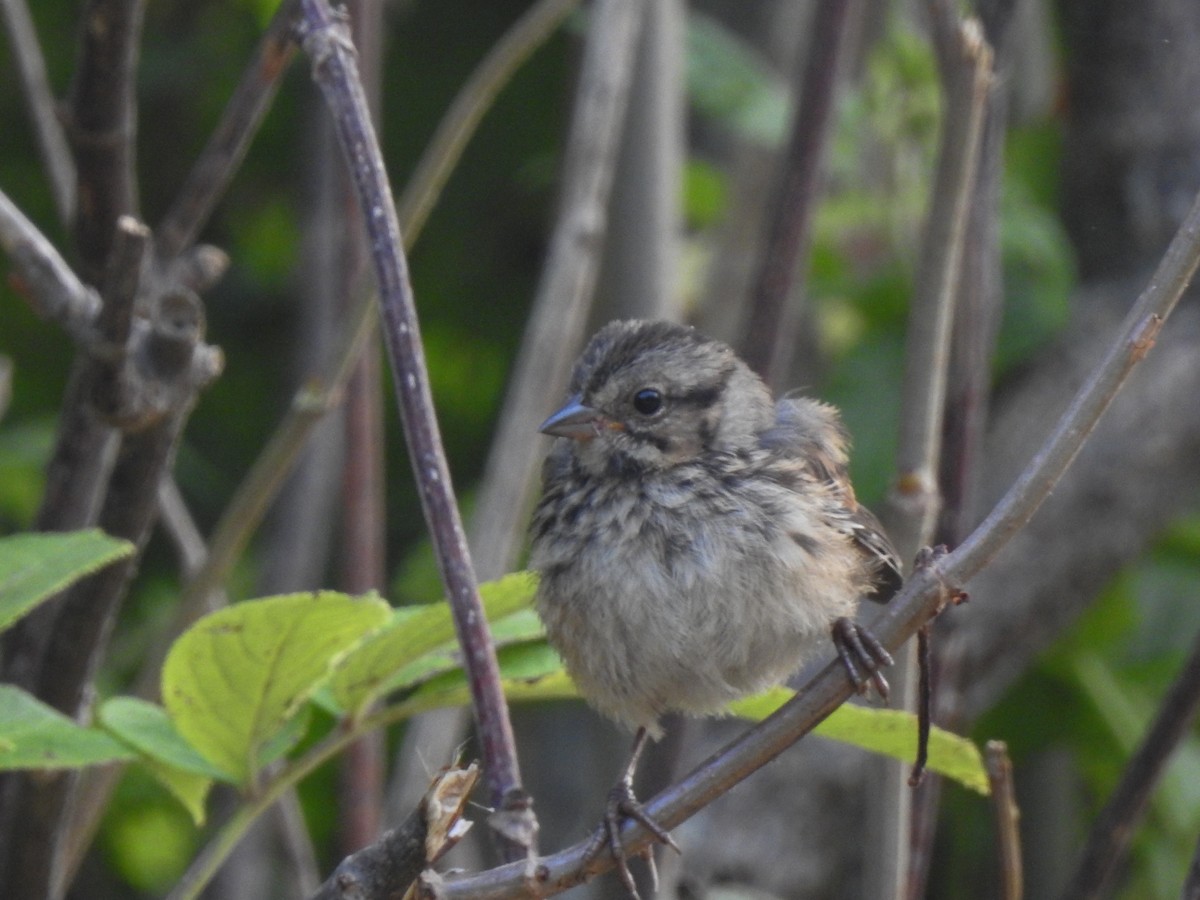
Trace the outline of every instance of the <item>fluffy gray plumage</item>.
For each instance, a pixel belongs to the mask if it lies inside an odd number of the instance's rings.
[[[861,595],[885,601],[900,582],[895,552],[872,514],[857,503],[846,475],[847,438],[835,408],[804,397],[774,401],[762,381],[725,345],[679,325],[624,320],[608,325],[594,336],[575,367],[568,402],[542,429],[559,436],[543,467],[543,495],[532,520],[532,566],[542,574],[536,603],[550,638],[586,699],[618,722],[659,733],[658,718],[669,710],[703,715],[720,711],[728,702],[783,681],[817,648],[827,647],[834,620],[853,616]]]

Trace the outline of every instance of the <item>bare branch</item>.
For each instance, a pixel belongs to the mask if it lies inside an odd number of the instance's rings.
[[[962,22],[951,9],[934,8],[934,29],[946,99],[936,184],[926,221],[926,229],[908,323],[897,460],[897,479],[889,495],[889,531],[904,559],[931,541],[938,510],[937,470],[940,454],[950,343],[970,199],[973,193],[985,103],[991,75],[991,50],[983,39],[978,21]]]
[[[157,255],[160,260],[171,260],[192,244],[237,170],[266,112],[272,103],[280,81],[295,52],[296,46],[289,31],[296,12],[297,0],[285,0],[277,9],[247,68],[229,100],[220,122],[193,166],[171,207],[161,221],[157,230]]]
[[[555,31],[571,10],[579,5],[579,0],[540,0],[511,26],[472,73],[440,121],[399,200],[399,216],[408,249],[422,229],[440,193],[478,125],[502,88],[509,83],[513,74],[528,58]]]
[[[933,2],[934,44],[938,52],[944,102],[939,158],[908,318],[895,480],[888,494],[885,522],[902,559],[910,559],[932,540],[940,506],[939,469],[950,348],[971,199],[974,193],[985,106],[992,72],[992,55],[976,20],[962,21],[953,9]],[[913,795],[909,781],[898,762],[879,760],[877,782],[871,796],[871,826],[880,841],[867,871],[869,895],[901,896],[909,878]],[[915,711],[918,702],[916,657],[910,644],[897,654],[892,687],[897,707]],[[927,646],[930,636],[923,631],[922,644]]]
[[[1063,900],[1076,900],[1108,896],[1118,874],[1124,867],[1136,829],[1144,816],[1152,792],[1159,782],[1172,754],[1190,731],[1200,709],[1200,636],[1196,638],[1190,655],[1166,694],[1140,745],[1129,761],[1116,788],[1094,822],[1081,858],[1069,884],[1062,894]]]
[[[0,0],[0,14],[4,19],[10,46],[48,176],[60,222],[66,225],[73,219],[75,208],[76,170],[66,136],[57,114],[57,105],[50,86],[44,59],[33,23],[24,0]]]
[[[0,190],[0,245],[13,262],[19,292],[39,315],[57,323],[78,343],[91,339],[93,325],[101,306],[99,294],[81,281],[47,238],[21,212],[4,193]]]
[[[470,561],[470,555],[455,501],[433,406],[397,217],[379,148],[347,35],[323,0],[301,0],[302,19],[298,26],[303,46],[312,60],[314,77],[329,104],[366,221],[379,288],[383,330],[392,365],[393,380],[415,476],[464,655],[478,731],[488,775],[491,801],[499,813],[511,815],[503,836],[530,853],[536,836],[536,822],[522,786],[511,726],[499,678],[499,670]]]
[[[986,765],[991,793],[991,799],[996,829],[996,841],[998,849],[1000,898],[1004,900],[1021,900],[1023,893],[1023,870],[1019,830],[1020,812],[1016,802],[1012,766],[1005,743],[1001,741],[988,741],[986,748]]]
[[[547,258],[522,341],[522,349],[512,373],[485,468],[472,529],[482,572],[491,576],[504,572],[524,536],[526,511],[536,476],[539,455],[532,449],[537,426],[564,389],[585,328],[607,224],[607,207],[631,77],[643,5],[629,0],[601,0],[593,6],[565,152],[559,210]]]
[[[769,223],[750,302],[749,317],[740,347],[745,361],[776,389],[788,376],[794,346],[798,313],[795,293],[804,286],[809,237],[820,182],[823,153],[829,137],[839,70],[839,61],[851,0],[821,0],[816,7],[805,64],[796,72],[798,102],[794,112],[789,143],[781,161],[776,198],[769,211]]]
[[[107,260],[119,216],[136,214],[138,203],[134,170],[136,127],[135,82],[138,51],[144,7],[144,0],[89,0],[82,14],[83,33],[77,66],[68,101],[68,132],[78,169],[77,212],[75,223],[75,240],[84,265],[84,280],[96,281]]]

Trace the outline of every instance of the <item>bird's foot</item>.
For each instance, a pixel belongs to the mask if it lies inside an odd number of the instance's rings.
[[[863,694],[872,684],[886,705],[889,697],[889,684],[879,669],[893,664],[894,660],[883,645],[869,630],[848,618],[842,617],[833,622],[832,636],[839,657],[858,693]]]
[[[633,900],[641,900],[634,879],[628,865],[628,856],[621,842],[620,831],[624,819],[633,819],[643,826],[661,843],[681,853],[680,848],[668,831],[653,819],[634,795],[631,780],[626,778],[618,782],[609,793],[602,825],[585,852],[585,860],[590,861],[607,847],[623,883]],[[652,848],[648,845],[641,854],[647,860],[654,882],[657,883],[657,872],[655,867]]]

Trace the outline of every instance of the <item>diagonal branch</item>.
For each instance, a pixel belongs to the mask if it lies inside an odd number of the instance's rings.
[[[396,211],[351,46],[343,25],[324,0],[302,0],[297,26],[302,45],[312,60],[314,77],[329,104],[339,141],[343,147],[366,223],[380,294],[382,327],[391,362],[394,387],[424,511],[463,652],[493,805],[504,815],[503,836],[529,853],[536,838],[536,821],[521,782],[511,724],[500,685],[498,665],[482,607],[436,421]]]
[[[839,74],[839,64],[851,0],[820,0],[813,15],[810,41],[804,64],[799,70],[798,103],[793,115],[792,132],[782,161],[778,195],[772,205],[766,238],[750,300],[750,314],[739,349],[747,363],[776,389],[788,378],[794,346],[797,315],[795,296],[803,286],[805,261],[822,172],[822,161],[834,119],[832,112]]]
[[[537,424],[560,395],[583,337],[593,293],[607,221],[607,209],[632,73],[643,6],[628,0],[602,0],[593,6],[563,162],[562,194],[547,257],[522,340],[522,348],[509,383],[485,468],[472,526],[483,571],[492,577],[501,574],[511,562],[524,535],[525,516],[540,459],[530,448]]]
[[[296,50],[290,29],[297,7],[297,0],[285,0],[277,9],[251,60],[230,99],[220,121],[156,231],[156,252],[159,260],[171,260],[192,244],[237,170],[262,120],[272,103],[280,81]]]
[[[1111,892],[1114,880],[1124,867],[1136,828],[1144,815],[1152,793],[1173,753],[1190,731],[1200,709],[1200,639],[1198,637],[1187,660],[1169,689],[1151,725],[1137,750],[1129,761],[1118,784],[1094,823],[1072,880],[1062,894],[1063,900],[1105,896]]]
[[[66,136],[57,114],[57,106],[50,86],[45,63],[27,4],[22,0],[0,0],[0,10],[9,38],[10,51],[14,59],[50,183],[59,219],[64,225],[72,219],[75,209],[76,170]]]

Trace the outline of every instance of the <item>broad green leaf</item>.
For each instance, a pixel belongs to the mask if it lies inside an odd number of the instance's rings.
[[[449,605],[444,602],[417,607],[406,607],[395,611],[392,620],[383,628],[369,636],[338,662],[331,684],[333,698],[339,707],[356,715],[382,695],[410,685],[454,664],[453,658],[455,633]],[[517,572],[479,586],[486,616],[490,622],[500,621],[529,606],[536,588],[536,576],[530,572]]]
[[[912,761],[915,757],[917,738],[917,718],[907,711],[870,708],[844,703],[814,729],[814,733],[903,761]],[[973,742],[934,726],[930,735],[928,769],[955,780],[964,786],[985,795],[989,793],[989,785],[981,755]],[[790,689],[779,687],[730,705],[731,712],[744,718],[760,721],[787,702],[795,694]]]
[[[264,762],[265,745],[284,731],[285,726],[330,673],[332,664],[362,637],[390,620],[393,611],[375,593],[358,599],[334,591],[280,596],[244,602],[204,617],[176,641],[168,655],[163,672],[163,698],[176,730],[205,758],[236,783],[246,784]]]
[[[99,711],[99,724],[116,738],[138,752],[147,768],[181,803],[197,825],[203,825],[205,800],[214,779],[226,780],[226,776],[205,759],[178,734],[164,708],[147,701],[130,697],[116,697],[104,702]]]
[[[41,603],[75,581],[115,561],[132,555],[134,547],[130,542],[109,537],[97,528],[82,531],[63,533],[23,533],[0,539],[0,632]]]
[[[578,691],[563,669],[561,661],[553,649],[544,643],[525,643],[502,649],[499,654],[502,687],[507,698],[513,702],[577,698]],[[414,694],[399,705],[405,717],[434,709],[470,704],[470,694],[465,675],[460,668],[434,678],[417,689]]]
[[[11,685],[0,685],[0,770],[80,768],[91,765],[133,760],[136,756],[131,750],[102,731],[83,727],[24,691]]]

